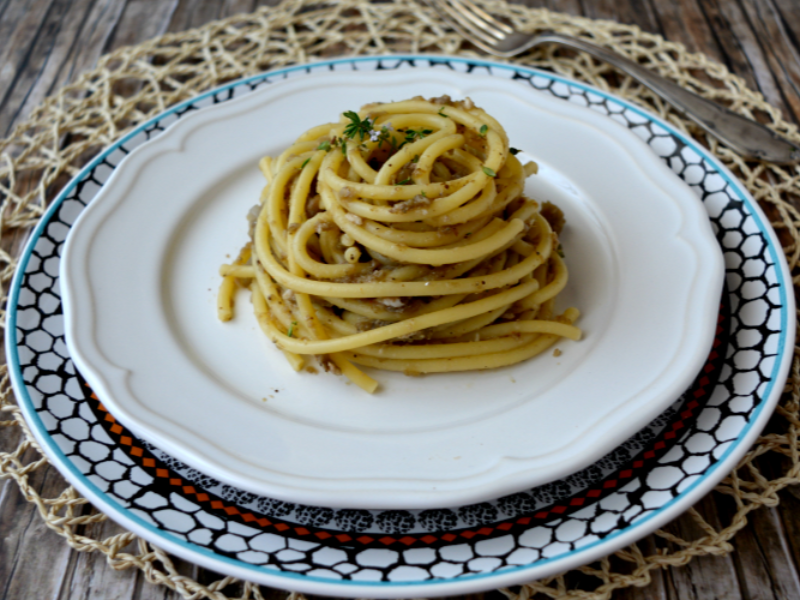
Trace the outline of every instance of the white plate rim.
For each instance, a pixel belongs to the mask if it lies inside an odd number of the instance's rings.
[[[681,213],[679,233],[667,230],[665,241],[692,248],[686,266],[692,274],[691,285],[670,300],[681,309],[681,327],[673,329],[657,318],[652,325],[661,329],[646,337],[649,352],[661,344],[657,337],[676,330],[680,342],[669,339],[668,365],[660,364],[658,373],[635,370],[627,379],[643,378],[638,393],[591,404],[600,419],[581,432],[580,452],[562,441],[540,452],[538,442],[498,453],[491,447],[490,457],[499,459],[497,464],[476,474],[463,470],[469,460],[447,464],[444,473],[427,469],[429,448],[404,456],[402,471],[387,465],[381,480],[356,479],[350,472],[319,475],[288,469],[272,460],[260,460],[221,447],[220,440],[232,446],[240,436],[232,433],[215,436],[216,418],[201,409],[188,427],[142,402],[127,381],[134,376],[154,382],[157,388],[167,387],[165,402],[183,405],[185,414],[191,414],[180,384],[148,375],[141,363],[135,368],[115,360],[118,348],[127,348],[139,328],[122,322],[122,331],[115,331],[113,346],[99,343],[96,313],[108,314],[107,292],[96,291],[90,279],[105,281],[105,271],[86,270],[90,256],[102,254],[93,241],[116,214],[135,204],[126,188],[132,181],[144,178],[158,157],[175,152],[180,165],[194,165],[192,158],[185,158],[187,136],[209,123],[240,120],[254,108],[270,106],[273,98],[287,95],[285,88],[268,86],[255,94],[222,104],[228,110],[195,112],[168,129],[157,141],[136,148],[104,186],[105,194],[84,211],[73,227],[61,263],[62,292],[68,344],[74,361],[116,416],[138,435],[165,449],[183,461],[219,479],[253,492],[297,502],[356,508],[431,508],[436,506],[469,504],[559,478],[586,465],[589,456],[600,456],[647,424],[690,384],[703,362],[712,339],[723,276],[722,258],[703,209],[687,186],[653,154],[638,151],[645,143],[629,131],[592,111],[534,92],[517,94],[530,106],[565,111],[557,117],[581,123],[630,157],[632,179],[649,181],[656,196]],[[594,386],[613,382],[620,373],[604,371],[591,379],[569,375],[561,381],[583,381],[575,397],[588,397]],[[284,441],[290,456],[300,456],[303,444],[290,419],[275,419],[275,429],[290,433]],[[310,89],[350,74],[337,71],[320,79],[296,79],[288,94]],[[626,292],[649,293],[635,304],[657,306],[658,294],[629,277]],[[453,441],[460,455],[472,452],[470,438],[482,424],[477,423],[469,429],[459,431],[463,445]],[[645,350],[617,338],[611,351],[622,349],[629,359]],[[149,321],[142,327],[150,343],[159,341],[160,324]],[[362,452],[358,447],[336,458],[335,465],[351,465]],[[335,454],[350,434],[333,432],[328,440]],[[267,435],[275,435],[270,416],[261,422]],[[377,434],[366,440],[379,450],[383,435]],[[613,310],[613,322],[631,322],[618,310]],[[528,402],[523,415],[529,418],[539,409]],[[185,357],[168,351],[167,359],[173,356],[189,364]],[[593,358],[611,355],[596,349]],[[378,462],[385,462],[388,452],[378,454]],[[297,378],[300,389],[310,379]],[[623,221],[617,234],[632,223]],[[386,448],[391,448],[398,442],[393,437]],[[687,290],[694,301],[684,302]]]

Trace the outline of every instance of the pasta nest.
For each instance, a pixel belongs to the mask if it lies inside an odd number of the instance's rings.
[[[313,354],[325,369],[342,373],[369,392],[376,390],[377,382],[353,364],[415,374],[486,369],[514,364],[541,353],[563,337],[579,340],[581,333],[573,324],[580,314],[573,307],[556,316],[553,303],[569,278],[557,241],[564,217],[557,208],[524,197],[524,179],[537,171],[535,163],[521,164],[501,124],[469,100],[455,102],[445,97],[366,105],[358,112],[344,112],[339,123],[326,123],[305,132],[277,158],[265,157],[259,165],[267,180],[259,204],[250,212],[251,240],[232,265],[223,265],[219,309],[222,320],[231,318],[236,284],[249,286],[258,323],[299,371]]]

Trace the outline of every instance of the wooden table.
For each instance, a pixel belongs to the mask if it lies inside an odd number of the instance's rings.
[[[209,21],[275,2],[250,0],[0,0],[0,135],[6,136],[46,96],[94,66],[99,56],[121,46],[135,44],[164,33],[200,26]],[[800,2],[796,0],[525,0],[525,4],[594,18],[613,19],[665,36],[722,63],[765,96],[789,120],[800,124]],[[148,583],[139,571],[115,572],[107,566],[104,555],[74,552],[60,537],[48,530],[12,481],[0,482],[0,597],[12,600],[27,598],[78,599],[123,599],[180,598],[178,594]],[[722,598],[785,599],[800,598],[800,487],[782,492],[779,506],[751,512],[749,525],[733,539],[734,552],[726,556],[695,559],[688,566],[654,573],[654,582],[646,588],[623,590],[616,598],[678,598],[682,600]],[[734,510],[729,499],[711,494],[696,507],[712,524],[724,521]],[[37,472],[34,484],[44,496],[64,487],[55,468]],[[179,561],[181,572],[208,583],[218,577],[193,565]],[[689,517],[679,518],[666,529],[680,535],[696,525]],[[88,534],[107,536],[120,529],[109,521]],[[651,536],[643,543],[651,549],[664,543]],[[13,447],[14,440],[0,438],[0,448]],[[485,596],[501,598],[495,591]]]

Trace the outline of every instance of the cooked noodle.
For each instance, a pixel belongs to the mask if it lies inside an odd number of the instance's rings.
[[[312,127],[276,159],[265,157],[259,165],[267,180],[259,205],[250,214],[252,240],[231,265],[223,265],[218,305],[220,320],[231,319],[236,282],[249,286],[257,319],[265,334],[279,346],[297,371],[306,364],[306,355],[316,355],[325,369],[340,372],[371,393],[378,383],[353,364],[415,374],[486,369],[518,363],[544,351],[561,338],[580,339],[576,308],[555,316],[553,303],[568,279],[557,238],[564,220],[558,208],[530,200],[523,195],[524,178],[536,171],[535,163],[520,164],[500,123],[467,100],[459,102],[444,98],[367,105],[358,113],[346,112],[338,123]]]

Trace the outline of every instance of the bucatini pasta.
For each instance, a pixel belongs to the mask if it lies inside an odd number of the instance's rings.
[[[278,345],[296,370],[303,369],[310,354],[327,370],[341,373],[371,393],[379,384],[356,365],[416,374],[487,369],[513,364],[538,355],[563,337],[579,340],[581,332],[574,324],[580,312],[573,307],[556,316],[553,303],[568,279],[558,240],[564,217],[556,207],[523,196],[524,178],[536,172],[536,163],[520,164],[501,124],[467,99],[458,102],[445,97],[366,105],[358,112],[345,112],[339,121],[310,128],[277,158],[265,157],[259,164],[267,182],[258,205],[250,212],[251,240],[232,264],[223,265],[217,312],[222,321],[232,318],[236,283],[249,287],[256,316],[265,334]]]

